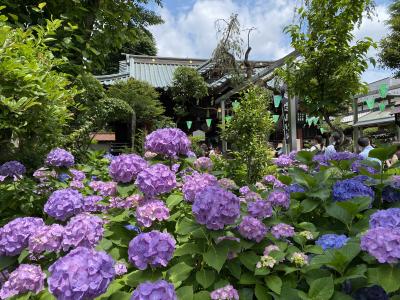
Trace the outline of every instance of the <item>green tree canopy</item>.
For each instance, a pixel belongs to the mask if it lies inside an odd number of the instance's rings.
[[[389,7],[390,18],[387,23],[391,30],[387,37],[383,38],[380,43],[381,51],[379,57],[380,63],[386,67],[395,71],[395,76],[400,77],[400,0],[395,0]]]
[[[288,67],[283,72],[279,72],[287,83],[290,93],[300,97],[304,104],[304,109],[311,115],[323,117],[328,124],[332,127],[329,117],[347,111],[351,104],[353,96],[365,89],[360,76],[368,68],[367,53],[371,46],[375,46],[374,42],[368,37],[360,40],[355,40],[353,33],[356,27],[361,21],[365,12],[370,15],[373,5],[373,0],[305,0],[305,6],[298,9],[299,23],[288,26],[285,31],[290,34],[292,40],[291,44],[300,55],[300,59],[292,59]]]

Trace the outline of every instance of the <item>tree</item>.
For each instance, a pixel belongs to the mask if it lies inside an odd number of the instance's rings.
[[[299,23],[288,26],[285,31],[291,35],[291,44],[300,55],[301,59],[293,59],[288,62],[288,67],[278,72],[281,77],[286,81],[290,93],[297,96],[302,100],[303,108],[308,114],[322,117],[332,129],[337,130],[329,118],[348,110],[351,105],[353,96],[365,90],[366,86],[361,80],[360,75],[368,68],[367,53],[371,46],[376,47],[372,39],[367,37],[361,40],[354,40],[353,30],[362,21],[364,11],[370,16],[373,9],[373,0],[354,0],[350,1],[336,0],[305,0],[305,6],[298,9]]]
[[[390,28],[391,31],[388,36],[382,39],[380,43],[381,51],[379,57],[380,63],[386,67],[395,71],[395,76],[400,77],[400,0],[395,0],[389,7],[390,18],[387,22],[387,24]]]
[[[142,45],[141,41],[151,42],[151,48],[154,49],[151,33],[145,29],[149,26],[159,24],[163,21],[158,15],[145,7],[151,0],[134,0],[130,1],[110,0],[61,0],[52,0],[44,2],[38,5],[39,0],[0,0],[1,5],[6,5],[5,11],[15,25],[23,27],[34,25],[45,25],[47,19],[57,18],[63,20],[63,26],[58,29],[53,41],[47,41],[50,45],[58,49],[60,55],[65,55],[74,66],[84,66],[88,69],[100,72],[105,68],[109,55],[115,54],[123,48],[137,47],[141,49]],[[161,5],[161,0],[153,0],[157,5]],[[75,70],[67,70],[72,73]]]
[[[270,161],[271,155],[267,145],[268,138],[274,125],[269,111],[269,107],[272,96],[271,92],[261,87],[256,86],[252,86],[241,95],[239,108],[235,109],[235,113],[232,119],[227,123],[226,128],[222,135],[229,142],[233,144],[233,148],[237,150],[233,154],[237,160],[246,166],[247,176],[247,182],[255,182],[261,178]]]

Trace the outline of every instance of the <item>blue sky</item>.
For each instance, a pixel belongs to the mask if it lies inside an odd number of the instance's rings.
[[[293,19],[295,6],[300,4],[301,0],[163,0],[163,8],[156,8],[166,23],[151,28],[157,42],[158,55],[163,56],[203,58],[209,58],[217,42],[217,37],[215,31],[215,20],[222,18],[227,18],[233,13],[238,13],[241,24],[244,28],[257,27],[252,34],[251,43],[252,47],[251,58],[263,60],[277,59],[291,51],[290,40],[282,31],[285,26],[291,23]],[[384,21],[388,18],[387,7],[391,0],[376,0],[376,17],[372,20],[365,20],[355,34],[356,38],[369,36],[378,41],[386,34],[387,30]],[[370,66],[369,70],[363,75],[363,81],[370,82],[389,76],[392,72]],[[376,51],[371,49],[369,56],[376,56]]]

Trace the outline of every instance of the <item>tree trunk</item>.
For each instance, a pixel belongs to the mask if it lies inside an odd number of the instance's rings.
[[[136,112],[134,110],[132,114],[131,125],[131,148],[133,153],[135,150],[135,142],[136,126],[137,120],[136,116]]]
[[[341,147],[344,141],[344,134],[343,130],[339,127],[338,127],[333,124],[332,123],[329,117],[330,116],[326,114],[325,113],[324,118],[325,121],[332,130],[338,132],[340,135],[340,140],[339,147]]]

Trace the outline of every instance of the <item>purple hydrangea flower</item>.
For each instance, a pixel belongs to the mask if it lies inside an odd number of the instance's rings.
[[[351,170],[356,173],[360,173],[362,169],[363,170],[364,170],[371,174],[376,174],[380,171],[371,166],[365,163],[365,160],[357,160],[353,162],[351,166]]]
[[[20,264],[18,268],[11,273],[8,279],[1,288],[0,293],[0,299],[7,299],[13,296],[29,292],[38,293],[44,289],[44,280],[46,276],[42,271],[40,267],[35,265],[25,264]]]
[[[318,163],[319,166],[329,166],[329,163],[325,155],[323,154],[318,154],[314,156],[313,159],[314,162]]]
[[[176,163],[171,166],[171,170],[175,173],[177,173],[179,171],[180,165],[179,163]]]
[[[40,182],[45,182],[49,180],[51,176],[52,177],[54,178],[57,177],[57,173],[53,170],[51,170],[47,169],[43,167],[38,169],[33,173],[33,177],[37,178]]]
[[[394,187],[390,185],[384,187],[382,193],[382,200],[389,203],[396,202],[400,200],[400,189],[394,188]]]
[[[358,197],[367,197],[374,198],[374,192],[371,187],[365,185],[358,180],[350,179],[345,179],[347,180],[338,181],[334,184],[333,189],[333,201],[346,201]]]
[[[400,208],[388,208],[390,209],[383,210],[379,210],[370,216],[370,220],[369,222],[370,228],[374,228],[381,227],[393,229],[400,228]]]
[[[181,130],[177,128],[165,128],[154,131],[146,137],[145,144],[145,150],[160,154],[170,158],[176,158],[180,155],[188,156],[189,152],[191,152],[191,143],[186,134]]]
[[[204,188],[201,193],[197,193],[195,199],[192,210],[197,222],[204,225],[211,230],[218,230],[223,229],[225,225],[233,224],[240,214],[240,199],[232,193],[217,186],[209,186]]]
[[[392,179],[391,185],[393,188],[400,189],[400,175],[394,175],[393,174]]]
[[[294,161],[296,161],[296,159],[298,152],[299,151],[296,150],[292,151],[288,154],[289,158],[293,160]]]
[[[172,259],[175,248],[176,242],[174,238],[171,234],[153,230],[153,231],[146,233],[142,233],[136,236],[129,244],[128,253],[129,261],[139,269],[144,271],[149,265],[153,267],[166,267],[171,259]]]
[[[290,197],[288,193],[284,191],[280,190],[273,190],[268,196],[267,201],[269,201],[272,205],[273,206],[277,206],[282,207],[288,209],[290,205]]]
[[[126,272],[127,274],[127,266],[123,263],[117,263],[114,265],[114,269],[117,276],[120,276],[125,274]]]
[[[185,176],[184,179],[184,183],[182,189],[184,195],[184,199],[189,202],[193,202],[197,193],[206,187],[212,185],[216,185],[217,183],[217,178],[210,174],[205,174],[193,173],[195,174]]]
[[[104,158],[108,160],[111,161],[117,156],[114,156],[114,155],[110,153],[107,153],[103,155],[103,159]]]
[[[257,243],[263,240],[267,232],[267,227],[259,220],[255,218],[249,216],[245,216],[242,221],[238,227],[238,230],[241,235],[247,239],[257,242]]]
[[[335,152],[330,154],[329,159],[330,160],[336,161],[351,160],[358,160],[363,158],[358,154],[346,151],[342,152]]]
[[[102,205],[98,203],[104,199],[100,196],[96,195],[91,195],[89,196],[84,197],[82,211],[87,212],[94,212],[103,211],[106,207],[103,205]]]
[[[250,201],[248,204],[248,211],[250,216],[257,218],[263,220],[261,219],[267,218],[272,216],[272,209],[271,202],[266,201],[261,199],[259,199],[251,203]]]
[[[55,167],[69,167],[73,166],[75,162],[74,160],[74,156],[69,152],[63,149],[59,148],[54,148],[56,149],[51,150],[49,154],[47,156],[45,162],[47,165]]]
[[[199,170],[207,171],[211,171],[213,166],[213,163],[211,159],[207,157],[198,157],[194,163],[194,167]]]
[[[306,189],[302,186],[296,183],[292,184],[291,184],[285,188],[285,191],[290,194],[293,193],[302,193],[306,192]]]
[[[238,188],[235,182],[232,180],[228,178],[223,178],[219,180],[218,179],[218,184],[223,188],[229,190],[234,190]]]
[[[169,215],[169,210],[163,201],[157,200],[150,200],[145,203],[141,206],[138,207],[136,211],[136,218],[139,225],[146,227],[150,227],[155,220],[161,221],[166,220],[169,218],[170,214]]]
[[[69,187],[73,189],[79,190],[84,188],[84,186],[83,182],[74,180],[70,182]]]
[[[269,256],[269,254],[273,251],[280,251],[280,248],[278,246],[274,245],[268,245],[270,246],[266,246],[263,253],[264,256]]]
[[[70,217],[77,214],[81,212],[83,208],[84,199],[81,193],[73,189],[67,188],[69,189],[63,189],[53,192],[44,206],[44,211],[49,215],[58,220],[64,221]]]
[[[314,243],[317,243],[315,244],[321,246],[323,250],[332,249],[338,249],[343,247],[347,242],[349,238],[345,235],[331,234],[325,234],[321,236],[320,236],[318,240]]]
[[[247,194],[252,191],[250,189],[248,186],[242,186],[239,190],[239,192],[240,194],[245,196]]]
[[[111,208],[125,209],[129,209],[138,205],[138,200],[140,196],[139,195],[135,195],[125,198],[116,197],[112,197],[109,199],[109,203],[108,207]]]
[[[96,216],[85,213],[82,213],[72,218],[65,227],[64,232],[64,237],[62,243],[62,247],[64,251],[66,251],[71,248],[81,247],[94,248],[98,243],[102,239],[104,231],[103,226],[104,223],[102,219]]]
[[[263,199],[261,197],[258,193],[250,191],[250,192],[245,195],[245,197],[244,197],[246,202],[251,202]]]
[[[210,293],[210,296],[212,300],[239,300],[239,295],[237,290],[231,285],[227,285],[223,287],[215,290]]]
[[[148,197],[170,192],[174,188],[176,187],[176,177],[174,172],[170,170],[170,168],[162,164],[155,164],[146,169],[139,173],[135,182],[141,191]]]
[[[130,300],[177,300],[177,296],[174,289],[174,286],[166,281],[162,280],[159,280],[155,282],[149,282],[149,281],[139,284],[137,288],[134,291]]]
[[[71,177],[66,173],[61,173],[57,175],[57,179],[62,182],[67,182]]]
[[[271,229],[271,234],[277,239],[279,239],[283,237],[285,238],[294,236],[295,234],[294,228],[293,227],[289,225],[284,223],[279,223],[281,224],[274,225]]]
[[[276,158],[274,162],[278,167],[285,168],[292,166],[295,162],[289,155],[288,155],[283,154]]]
[[[151,152],[152,151],[147,151],[144,153],[144,157],[147,159],[151,159],[157,156],[157,153]]]
[[[58,224],[54,224],[52,225],[39,227],[29,238],[29,244],[28,246],[30,253],[34,254],[34,255],[43,253],[44,252],[58,252],[61,248],[61,244],[63,239],[64,233],[64,227]]]
[[[117,183],[115,182],[92,181],[89,183],[89,187],[91,187],[94,191],[99,193],[102,196],[114,196],[117,192]]]
[[[114,261],[109,255],[104,252],[100,252],[84,247],[78,247],[59,259],[49,267],[50,275],[47,280],[50,292],[58,299],[67,300],[94,299],[106,291],[108,286],[115,276]]]
[[[8,161],[0,166],[0,174],[1,176],[10,177],[19,177],[23,175],[26,171],[26,169],[24,165],[18,161]]]
[[[109,173],[113,180],[119,182],[126,183],[134,181],[139,173],[148,167],[148,163],[144,159],[139,156],[135,154],[122,154],[113,159],[109,167]]]
[[[37,231],[40,227],[44,226],[44,222],[41,218],[27,217],[22,218],[16,218],[0,228],[0,255],[11,256],[15,256],[20,254],[24,248],[28,246],[29,237]]]
[[[71,169],[69,170],[72,175],[73,179],[73,180],[77,181],[81,181],[85,180],[86,176],[84,172],[79,170],[73,169]]]
[[[361,237],[360,248],[376,258],[380,263],[396,263],[400,257],[400,229],[390,229],[383,227],[375,227],[377,228],[370,229]]]

